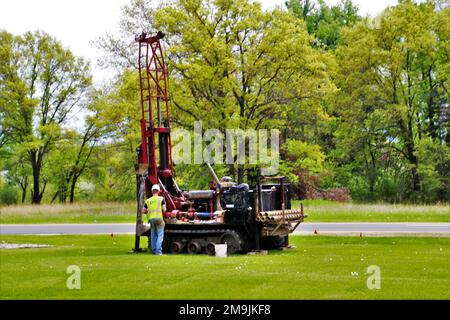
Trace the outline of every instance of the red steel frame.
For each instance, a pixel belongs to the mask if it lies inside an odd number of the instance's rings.
[[[147,179],[149,185],[158,184],[161,177],[167,178],[174,177],[174,173],[171,149],[169,102],[168,79],[167,69],[165,64],[162,46],[160,40],[164,37],[163,33],[159,32],[156,36],[148,37],[144,33],[135,39],[139,44],[139,74],[141,106],[141,139],[142,143],[139,161],[140,167],[148,168],[148,174]],[[156,134],[157,132],[160,140],[159,144],[160,162],[162,158],[164,163],[159,163],[159,168],[156,156]],[[169,203],[172,202],[170,198]]]

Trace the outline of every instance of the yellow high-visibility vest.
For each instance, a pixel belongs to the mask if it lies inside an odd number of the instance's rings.
[[[162,203],[164,198],[159,196],[152,196],[152,197],[146,200],[145,203],[147,206],[148,211],[147,215],[149,220],[156,218],[158,218],[162,219],[163,217],[163,210]]]

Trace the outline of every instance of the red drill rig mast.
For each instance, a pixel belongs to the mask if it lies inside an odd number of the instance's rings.
[[[169,181],[160,181],[160,179],[173,181],[174,174],[171,150],[170,125],[168,81],[168,76],[164,58],[163,51],[160,40],[164,38],[163,32],[158,32],[157,36],[147,37],[145,32],[135,39],[139,44],[139,73],[141,105],[141,141],[142,141],[139,158],[139,174],[147,173],[146,183],[151,185],[163,182],[165,186]],[[169,193],[164,192],[169,210],[175,209],[175,206]],[[159,160],[159,166],[157,165],[156,150],[156,134],[158,134]]]

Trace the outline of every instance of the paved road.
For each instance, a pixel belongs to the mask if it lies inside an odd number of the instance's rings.
[[[297,234],[313,234],[316,230],[318,234],[345,234],[352,233],[375,234],[406,234],[438,234],[450,237],[450,223],[304,223],[299,226],[295,232]],[[0,225],[0,234],[6,235],[7,234],[108,234],[112,233],[117,234],[121,234],[134,233],[135,224],[41,224],[37,225]]]

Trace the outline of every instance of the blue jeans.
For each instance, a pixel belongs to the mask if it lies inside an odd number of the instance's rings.
[[[149,249],[151,244],[151,249],[154,255],[155,254],[162,254],[162,244],[164,236],[164,226],[165,228],[164,220],[159,218],[154,218],[149,221],[150,226],[150,230],[149,247]]]

